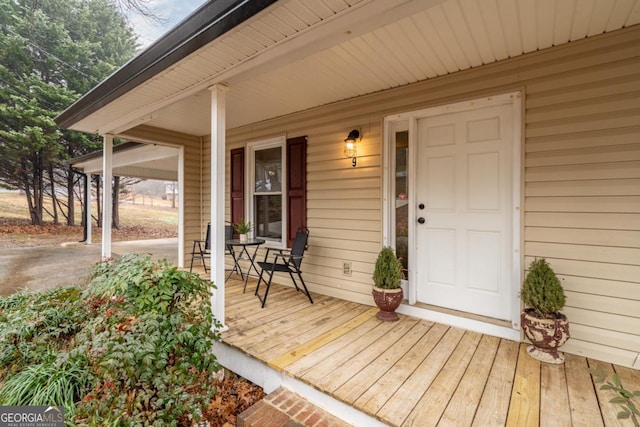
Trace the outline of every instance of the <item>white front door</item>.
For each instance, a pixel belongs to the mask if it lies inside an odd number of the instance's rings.
[[[513,265],[513,184],[514,170],[513,152],[515,143],[513,104],[488,105],[461,112],[442,112],[416,119],[417,164],[415,193],[416,267],[417,300],[424,303],[500,319],[510,320],[512,315],[512,289],[511,276]]]

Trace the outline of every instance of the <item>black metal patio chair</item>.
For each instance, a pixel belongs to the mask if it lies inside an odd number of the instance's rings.
[[[288,273],[297,291],[304,293],[313,305],[313,300],[302,277],[301,266],[307,244],[309,232],[307,228],[300,228],[297,232],[291,249],[278,249],[268,248],[263,261],[257,263],[261,268],[260,274],[256,288],[255,294],[260,300],[264,309],[266,302],[274,274],[278,272]],[[261,283],[264,280],[266,284],[266,288],[264,296],[260,295],[259,291]],[[271,251],[278,252],[274,254],[273,259],[269,262],[269,256]],[[294,272],[301,281],[301,288],[298,284],[294,276]],[[269,276],[268,281],[262,277],[265,272]]]
[[[208,270],[204,259],[211,258],[211,240],[210,236],[211,232],[211,223],[207,223],[206,235],[204,240],[194,240],[191,255],[190,273],[192,270],[195,258],[201,259],[201,261],[206,274]],[[225,226],[225,240],[229,240],[232,239],[233,233],[233,226],[229,224]],[[225,255],[230,255],[230,251],[229,247],[225,245]]]

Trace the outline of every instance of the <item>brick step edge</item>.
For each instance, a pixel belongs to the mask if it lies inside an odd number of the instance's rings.
[[[237,421],[237,427],[349,427],[350,425],[309,402],[299,395],[290,391],[283,387],[280,387],[271,393],[238,416]]]

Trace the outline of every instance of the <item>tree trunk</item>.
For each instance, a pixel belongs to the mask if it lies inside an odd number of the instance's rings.
[[[55,186],[55,182],[53,170],[53,165],[49,164],[48,171],[50,186],[52,204],[52,208],[53,212],[52,215],[53,219],[53,223],[57,225],[59,223],[58,208],[58,203]]]
[[[28,204],[28,210],[30,215],[31,221],[31,222],[34,226],[36,223],[34,214],[35,210],[32,194],[31,187],[29,180],[26,176],[22,176],[23,181],[23,185]]]
[[[112,205],[112,227],[115,229],[119,229],[120,224],[119,217],[119,210],[120,176],[114,176],[113,179]]]
[[[75,174],[73,168],[69,167],[67,172],[67,225],[71,226],[75,226],[75,196],[74,192],[75,188]]]
[[[29,209],[32,225],[43,225],[43,174],[40,165],[39,157],[38,153],[35,153],[32,158],[32,174],[30,178],[25,177],[25,189],[29,204]],[[26,161],[23,161],[23,170],[27,171],[31,168],[27,167]]]
[[[42,158],[42,153],[40,152],[37,156],[37,161],[33,163],[36,164],[35,174],[37,180],[37,184],[35,188],[34,196],[36,197],[37,201],[36,207],[37,225],[44,225],[44,174]]]

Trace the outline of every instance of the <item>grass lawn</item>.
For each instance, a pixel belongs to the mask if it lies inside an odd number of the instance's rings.
[[[54,225],[52,216],[45,214],[46,225],[42,227],[32,226],[30,219],[26,197],[20,194],[0,192],[0,244],[6,247],[40,246],[44,245],[57,244],[67,241],[76,241],[82,239],[83,231],[81,225],[81,209],[79,203],[76,207],[76,226]],[[171,202],[155,198],[137,196],[135,202],[128,200],[122,200],[120,206],[120,228],[113,231],[113,240],[131,240],[173,237],[177,236],[178,226],[178,208],[171,208]],[[99,242],[101,237],[101,230],[96,224],[94,219],[92,226],[93,242]],[[51,204],[46,202],[45,207],[51,212]],[[66,221],[61,215],[59,221],[66,225]],[[95,204],[93,208],[94,216],[97,210]]]

